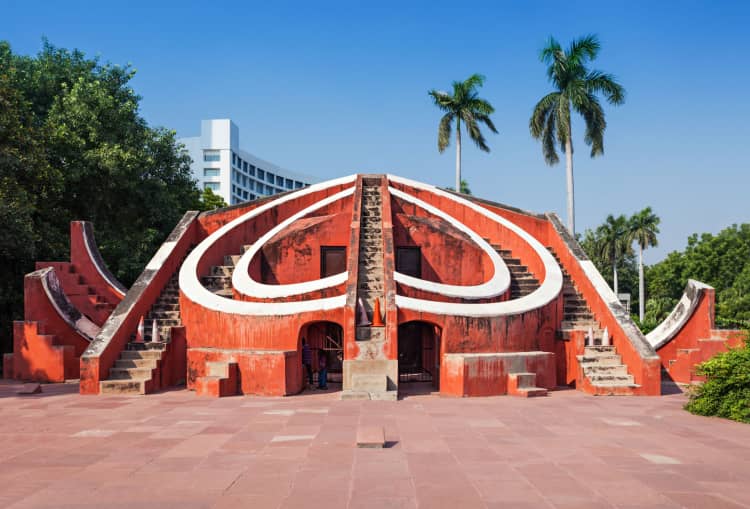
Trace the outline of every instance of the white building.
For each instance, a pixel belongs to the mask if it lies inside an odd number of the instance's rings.
[[[319,179],[289,171],[261,159],[239,148],[239,128],[229,119],[202,120],[200,136],[183,138],[178,141],[184,144],[192,159],[191,169],[200,189],[209,188],[231,205],[303,187],[320,181]]]

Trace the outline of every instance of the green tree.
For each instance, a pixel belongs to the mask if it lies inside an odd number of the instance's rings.
[[[460,193],[468,195],[472,195],[468,182],[464,178],[463,180],[462,178],[461,183]],[[453,191],[455,191],[455,187],[447,187],[446,189]]]
[[[688,279],[695,279],[715,287],[717,301],[716,310],[717,324],[729,327],[735,327],[750,318],[750,223],[728,227],[714,235],[707,233],[690,235],[685,251],[669,253],[665,259],[646,270],[646,283],[649,296],[649,302],[646,308],[646,320],[662,320],[671,309],[659,314],[651,314],[649,309],[652,300],[657,299],[670,300],[675,303],[682,293]]]
[[[209,188],[205,188],[201,196],[201,210],[207,211],[208,210],[214,210],[219,208],[223,208],[228,206],[227,204],[221,196],[216,194]]]
[[[615,294],[619,293],[618,282],[618,263],[625,254],[630,252],[630,243],[628,233],[628,219],[623,215],[616,217],[610,214],[606,218],[605,223],[598,227],[597,231],[599,240],[596,248],[601,259],[612,266],[613,282],[613,289]]]
[[[462,189],[461,184],[461,127],[462,121],[471,140],[484,152],[491,152],[480,129],[480,124],[484,124],[494,133],[498,132],[489,116],[495,111],[491,104],[486,100],[478,97],[477,89],[483,85],[485,77],[478,74],[473,74],[464,81],[456,81],[452,82],[453,94],[432,89],[428,93],[438,108],[445,113],[440,121],[438,131],[438,149],[441,154],[449,146],[454,120],[456,125],[456,168],[455,189]]]
[[[566,52],[554,38],[550,38],[540,55],[541,61],[547,65],[547,76],[556,90],[545,96],[536,104],[529,123],[530,131],[533,137],[541,141],[543,154],[548,165],[555,165],[559,160],[557,153],[557,143],[566,156],[567,204],[568,229],[575,235],[573,163],[573,151],[571,121],[571,110],[578,112],[583,118],[586,126],[584,140],[591,148],[591,158],[604,153],[603,140],[606,125],[605,114],[597,95],[601,93],[610,104],[619,105],[623,103],[625,98],[625,90],[612,75],[596,70],[589,70],[586,64],[596,58],[600,49],[600,44],[596,36],[589,35],[573,41]]]
[[[635,242],[639,248],[639,260],[638,264],[639,276],[639,319],[642,323],[645,318],[645,297],[644,274],[643,251],[649,247],[656,247],[658,244],[657,236],[659,229],[660,218],[652,211],[651,207],[647,207],[636,213],[629,219],[628,234],[628,238],[630,242]]]
[[[7,42],[0,41],[0,219],[5,224],[0,239],[0,335],[3,352],[10,347],[10,321],[21,318],[23,274],[34,269],[34,260],[63,260],[67,258],[70,220],[82,219],[94,222],[100,250],[110,268],[126,286],[131,283],[186,210],[201,208],[200,194],[191,175],[189,157],[177,142],[174,131],[149,127],[138,111],[140,98],[129,85],[134,73],[131,68],[101,63],[97,58],[89,59],[80,51],[57,48],[45,41],[40,52],[34,56],[16,55]]]

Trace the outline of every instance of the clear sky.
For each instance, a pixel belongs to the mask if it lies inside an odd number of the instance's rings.
[[[356,172],[390,172],[441,186],[453,185],[455,146],[442,155],[437,153],[436,136],[440,114],[426,95],[429,88],[448,89],[451,82],[479,71],[488,79],[480,93],[497,108],[493,119],[501,134],[489,134],[490,155],[465,144],[463,173],[475,195],[535,211],[565,212],[564,166],[546,167],[539,144],[529,136],[528,120],[535,102],[551,89],[537,54],[550,34],[564,43],[586,33],[598,33],[603,46],[595,67],[615,74],[629,92],[624,106],[606,108],[605,156],[591,160],[584,145],[580,121],[574,124],[577,230],[599,225],[607,214],[632,213],[650,204],[662,219],[660,247],[649,251],[647,262],[656,262],[670,250],[683,249],[691,232],[717,232],[729,224],[750,221],[748,148],[750,143],[750,1],[485,2],[295,2],[41,2],[0,0],[0,39],[8,39],[16,52],[32,55],[40,49],[42,35],[58,46],[80,49],[114,63],[131,63],[138,72],[132,84],[142,97],[142,113],[151,124],[171,127],[184,136],[197,135],[201,119],[230,117],[239,125],[242,148],[288,169],[328,178]]]

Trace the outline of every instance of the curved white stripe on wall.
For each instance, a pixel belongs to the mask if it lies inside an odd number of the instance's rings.
[[[192,301],[208,309],[240,315],[288,315],[312,311],[326,311],[344,307],[346,300],[346,294],[334,297],[296,302],[251,302],[224,298],[213,293],[202,285],[197,274],[198,263],[212,245],[219,239],[242,224],[257,217],[261,214],[286,202],[339,185],[353,184],[356,180],[356,174],[307,187],[280,197],[254,209],[224,225],[206,238],[189,254],[182,266],[179,275],[180,290]]]
[[[453,201],[478,213],[500,224],[517,235],[530,246],[541,260],[545,269],[545,276],[540,287],[529,294],[514,300],[492,303],[451,303],[431,301],[396,295],[396,305],[401,308],[436,314],[481,317],[518,314],[534,310],[546,305],[559,296],[562,289],[563,279],[561,270],[555,259],[540,242],[527,232],[510,221],[470,201],[432,186],[389,174],[387,177],[389,181],[425,191]]]
[[[414,204],[425,210],[429,213],[450,223],[453,227],[466,234],[476,243],[491,260],[494,268],[494,272],[492,278],[486,282],[478,285],[467,286],[443,284],[409,276],[394,270],[394,278],[397,282],[413,288],[451,297],[458,297],[468,299],[479,299],[495,297],[504,293],[508,290],[511,280],[510,273],[505,263],[499,255],[481,236],[453,217],[431,205],[415,197],[409,195],[390,186],[388,192],[402,200]]]
[[[279,285],[272,285],[256,282],[249,274],[249,265],[253,258],[270,239],[296,221],[315,211],[335,202],[352,195],[355,191],[353,186],[316,203],[293,215],[280,223],[258,239],[241,257],[235,267],[232,279],[232,286],[241,294],[258,298],[275,298],[295,296],[336,286],[345,283],[348,279],[348,270],[325,278],[305,282]]]

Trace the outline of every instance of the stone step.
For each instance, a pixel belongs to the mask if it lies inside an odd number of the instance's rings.
[[[231,288],[232,284],[232,280],[231,277],[225,276],[204,276],[201,278],[201,282],[206,288],[213,289],[222,289]]]
[[[150,332],[153,323],[155,320],[159,329],[175,326],[180,326],[182,323],[179,318],[145,318],[144,321],[144,332]]]
[[[225,255],[224,258],[224,266],[230,266],[234,267],[237,263],[239,260],[241,256],[239,255]]]
[[[153,358],[137,359],[124,359],[120,358],[115,361],[115,368],[148,368],[153,369],[157,367],[158,363],[158,359]]]
[[[585,373],[589,378],[593,375],[628,375],[627,366],[620,364],[600,364],[596,362],[594,363],[581,363]]]
[[[162,350],[150,349],[144,350],[123,350],[120,355],[120,360],[154,359],[160,360],[162,356]]]
[[[598,345],[594,346],[586,346],[584,349],[584,354],[587,356],[596,356],[601,354],[605,354],[609,355],[616,354],[616,348],[612,345]]]
[[[210,272],[209,276],[229,277],[233,276],[234,266],[232,265],[223,265],[219,266],[212,266]]]
[[[150,379],[152,376],[152,370],[155,368],[145,367],[126,368],[116,367],[112,367],[109,371],[109,380],[120,380],[124,379],[133,380],[137,380]]]
[[[164,310],[164,309],[153,309],[147,313],[146,319],[158,319],[156,320],[169,319],[178,320],[180,316],[179,308],[177,309]]]
[[[601,366],[608,365],[618,365],[622,364],[622,360],[620,354],[610,354],[602,353],[604,354],[592,355],[586,355],[586,354],[577,356],[578,359],[581,366],[585,366],[593,364]]]
[[[105,380],[100,382],[100,394],[145,394],[151,391],[152,383],[150,379],[137,380],[131,379],[119,379],[115,380]]]
[[[634,377],[631,375],[609,374],[593,374],[588,376],[589,380],[593,383],[611,383],[634,384]]]

